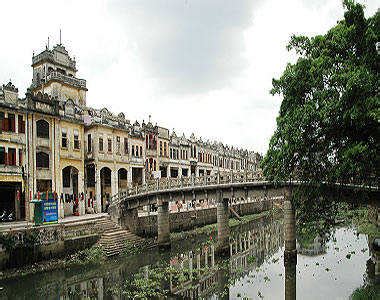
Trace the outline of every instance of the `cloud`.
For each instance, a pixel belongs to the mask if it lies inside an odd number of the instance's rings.
[[[272,78],[280,76],[287,62],[296,60],[295,54],[285,51],[291,34],[315,35],[324,33],[343,17],[342,1],[338,0],[290,0],[286,1],[266,0],[253,1],[191,0],[107,0],[55,1],[44,0],[32,1],[11,0],[2,2],[0,24],[2,29],[0,54],[0,83],[5,83],[11,78],[23,96],[32,79],[31,59],[33,50],[37,53],[43,49],[49,35],[51,46],[58,42],[59,29],[62,29],[63,43],[72,55],[76,56],[79,71],[78,77],[86,79],[88,88],[87,105],[99,108],[105,106],[115,113],[123,111],[130,120],[147,120],[149,114],[162,126],[176,130],[177,134],[194,132],[205,139],[216,139],[228,144],[265,152],[276,125],[276,118],[281,101],[280,97],[269,95]],[[379,6],[375,0],[361,1],[367,6],[366,15],[373,15]]]
[[[254,6],[259,3],[255,1],[205,1],[201,0],[191,1],[171,1],[160,0],[156,1],[138,1],[126,6],[124,1],[112,1],[110,9],[118,17],[128,33],[134,35],[137,49],[143,59],[144,66],[151,76],[160,79],[161,88],[167,93],[190,94],[202,93],[222,88],[230,84],[231,80],[245,69],[248,63],[242,55],[244,48],[243,32],[251,23]]]

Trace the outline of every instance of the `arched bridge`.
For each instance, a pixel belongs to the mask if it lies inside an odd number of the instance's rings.
[[[158,245],[163,246],[170,245],[169,206],[170,202],[194,202],[198,200],[203,200],[216,205],[217,209],[218,239],[218,248],[223,249],[228,247],[229,237],[229,229],[228,222],[230,211],[230,206],[235,203],[272,201],[284,196],[289,186],[302,185],[302,182],[273,182],[264,180],[258,173],[242,174],[219,174],[212,176],[166,179],[160,179],[149,181],[144,185],[132,187],[115,195],[111,201],[111,215],[121,223],[128,226],[128,221],[137,216],[137,209],[153,204],[157,206],[157,217]],[[346,190],[353,188],[364,189],[360,186],[350,185],[345,185]],[[291,199],[288,195],[287,200]]]

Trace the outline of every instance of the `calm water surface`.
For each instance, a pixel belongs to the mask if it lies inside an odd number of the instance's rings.
[[[283,220],[267,217],[232,229],[230,249],[232,255],[230,259],[221,259],[213,255],[213,247],[211,241],[215,240],[215,236],[201,236],[174,243],[170,251],[162,252],[155,250],[126,259],[111,260],[104,266],[60,270],[20,278],[0,283],[3,289],[0,293],[0,299],[127,299],[125,292],[131,292],[124,282],[133,282],[138,276],[143,282],[156,277],[158,273],[163,272],[160,281],[161,290],[167,290],[169,298],[241,299],[245,297],[251,299],[285,299],[285,290],[288,295],[296,294],[298,299],[348,299],[354,290],[366,284],[379,284],[379,277],[374,275],[374,264],[379,263],[370,252],[367,236],[356,232],[354,228],[336,227],[327,241],[317,237],[306,249],[298,246],[297,265],[288,263],[285,271],[284,263],[283,230]],[[174,275],[168,275],[167,270],[174,270]]]

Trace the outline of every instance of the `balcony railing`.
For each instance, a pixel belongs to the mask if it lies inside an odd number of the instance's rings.
[[[67,76],[58,72],[50,72],[46,77],[46,82],[48,82],[50,80],[58,80],[71,85],[82,88],[86,88],[86,80],[73,77]]]

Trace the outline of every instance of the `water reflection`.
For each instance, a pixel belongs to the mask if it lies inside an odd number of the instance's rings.
[[[353,229],[340,228],[331,234],[332,240],[317,235],[307,246],[297,243],[298,255],[289,255],[284,249],[284,220],[267,217],[239,226],[231,231],[229,247],[230,258],[226,259],[216,256],[214,246],[209,236],[205,236],[197,241],[179,242],[173,246],[171,251],[162,253],[155,250],[127,259],[118,259],[101,266],[56,271],[24,277],[20,280],[13,280],[0,283],[5,288],[0,294],[0,299],[127,299],[137,295],[142,296],[149,292],[158,296],[162,292],[167,297],[175,299],[181,298],[188,299],[235,299],[239,296],[257,299],[261,297],[272,299],[307,299],[335,299],[344,295],[349,296],[354,289],[366,283],[379,284],[380,272],[380,254],[372,249],[369,238],[363,235],[358,236]],[[349,251],[357,253],[350,259],[344,258]],[[344,291],[335,289],[337,280]],[[318,285],[324,285],[324,291],[317,289]]]

